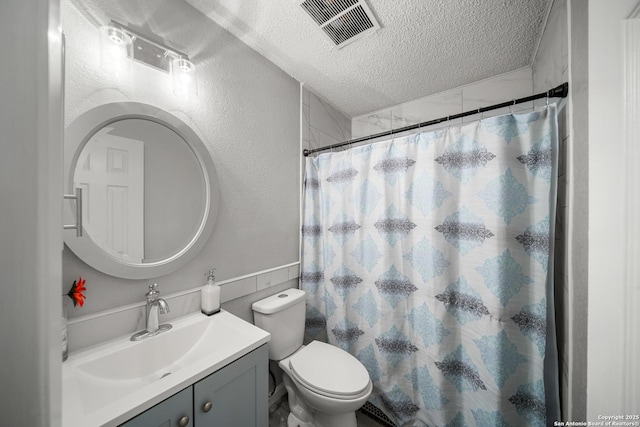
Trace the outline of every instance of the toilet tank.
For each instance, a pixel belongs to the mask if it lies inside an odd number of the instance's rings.
[[[274,360],[280,360],[294,353],[303,343],[305,323],[305,291],[292,288],[253,303],[251,308],[254,312],[254,324],[272,335],[269,344],[269,359]]]

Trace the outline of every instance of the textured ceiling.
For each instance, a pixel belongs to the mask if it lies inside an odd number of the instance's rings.
[[[192,5],[280,67],[286,72],[305,84],[348,115],[355,116],[387,107],[530,65],[543,27],[550,0],[366,0],[382,27],[379,31],[337,50],[297,3],[293,0],[186,0]]]

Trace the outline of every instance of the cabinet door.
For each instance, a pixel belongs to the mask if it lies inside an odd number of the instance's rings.
[[[193,388],[190,386],[132,419],[124,423],[119,427],[194,427],[193,416]]]
[[[195,427],[268,427],[268,353],[267,346],[264,345],[218,371],[194,385],[194,397]]]

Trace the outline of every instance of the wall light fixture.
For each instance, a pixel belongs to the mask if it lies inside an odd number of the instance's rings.
[[[127,59],[129,64],[133,60],[143,63],[160,71],[172,74],[174,93],[181,96],[197,97],[197,83],[195,67],[186,54],[168,46],[161,42],[149,39],[138,32],[124,25],[112,20],[107,26],[101,27],[101,56],[103,69],[112,70],[118,74],[116,67],[122,68],[121,62],[123,57]],[[127,46],[125,55],[122,46]]]

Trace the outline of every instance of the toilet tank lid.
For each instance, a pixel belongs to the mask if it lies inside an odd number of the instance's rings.
[[[304,301],[306,293],[302,290],[294,288],[291,288],[261,300],[257,301],[252,304],[252,310],[259,313],[266,314],[272,314],[283,310]]]

